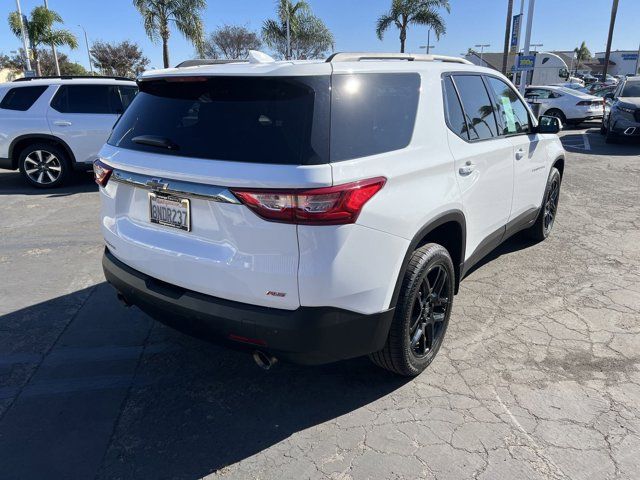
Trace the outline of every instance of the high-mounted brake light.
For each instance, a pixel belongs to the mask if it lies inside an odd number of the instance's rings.
[[[311,225],[334,225],[355,223],[363,207],[386,183],[386,178],[380,177],[371,179],[334,186],[306,190],[298,189],[287,190],[283,189],[272,190],[260,189],[231,189],[235,196],[258,215],[267,220],[288,223]]]
[[[114,169],[100,160],[98,159],[94,161],[93,165],[94,179],[97,184],[103,187],[105,187]]]

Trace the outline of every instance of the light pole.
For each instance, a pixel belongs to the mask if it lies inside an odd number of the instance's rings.
[[[513,0],[508,0],[507,16],[506,21],[505,33],[503,53],[502,69],[501,71],[503,75],[506,75],[508,55],[509,53],[509,42],[510,38],[511,22],[513,6]]]
[[[635,68],[634,75],[638,75],[639,72],[638,72],[640,65],[640,46],[639,44],[637,55],[636,64]]]
[[[530,48],[541,47],[544,45],[541,43],[537,43],[539,44],[530,44]],[[533,50],[536,51],[538,50]]]
[[[89,46],[87,33],[85,28],[82,25],[78,24],[79,27],[83,29],[84,34],[88,57],[91,75],[93,76],[94,74],[91,58]]]
[[[290,23],[290,14],[289,5],[287,5],[286,20],[286,39],[287,43],[286,50],[286,60],[290,60],[291,56],[291,44]]]
[[[52,54],[53,54],[56,71],[56,75],[59,76],[61,75],[60,70],[59,64],[56,47],[54,43],[51,44],[52,50]],[[44,5],[47,10],[49,9],[48,4],[48,0],[44,0]]]
[[[492,45],[488,44],[478,44],[474,46],[477,48],[481,48],[480,57],[481,63],[483,60],[483,52],[485,47],[489,47]]]
[[[29,56],[29,50],[28,46],[27,33],[25,29],[24,23],[19,0],[16,0],[17,9],[19,17],[20,23],[20,27],[22,35],[23,45],[24,50],[26,59],[26,70],[30,72],[32,68]],[[25,74],[26,77],[26,71]]]
[[[606,81],[606,77],[608,72],[608,66],[610,58],[611,45],[617,12],[618,6],[618,0],[613,0],[610,22],[608,37],[604,62],[603,76],[602,77],[603,81]]]
[[[527,16],[527,24],[525,36],[524,55],[527,56],[530,54],[530,49],[531,33],[533,18],[535,4],[535,0],[529,0],[529,6]],[[527,76],[528,76],[526,70],[521,72],[520,87],[520,91],[523,95],[526,86]]]

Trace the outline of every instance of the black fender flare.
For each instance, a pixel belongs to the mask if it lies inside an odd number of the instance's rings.
[[[48,134],[26,134],[15,138],[10,144],[8,152],[8,158],[12,159],[12,165],[14,169],[18,169],[18,158],[14,156],[14,150],[16,145],[23,140],[32,140],[36,141],[40,140],[54,142],[60,145],[64,150],[72,164],[72,168],[76,163],[75,156],[67,143],[58,137]]]
[[[453,265],[456,272],[455,292],[457,293],[461,278],[461,274],[465,257],[466,241],[466,222],[464,214],[461,210],[450,210],[442,213],[422,227],[416,234],[411,241],[404,257],[396,283],[389,308],[395,308],[399,296],[404,276],[410,260],[413,253],[428,236],[432,232],[437,228],[449,222],[454,222],[459,225],[461,232],[461,236],[460,240],[461,244],[459,265]]]

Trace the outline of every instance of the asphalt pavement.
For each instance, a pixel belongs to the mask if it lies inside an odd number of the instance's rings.
[[[429,369],[414,380],[396,378],[361,358],[316,368],[279,363],[268,372],[258,369],[247,354],[228,350],[182,335],[149,319],[136,308],[123,308],[102,276],[100,260],[103,247],[98,226],[99,198],[89,176],[79,176],[69,187],[49,192],[26,187],[16,172],[0,172],[0,479],[127,479],[132,478],[325,479],[435,478],[440,479],[635,479],[640,471],[640,144],[606,145],[595,126],[561,133],[568,155],[557,221],[551,238],[536,245],[517,235],[495,251],[462,282],[443,349]]]

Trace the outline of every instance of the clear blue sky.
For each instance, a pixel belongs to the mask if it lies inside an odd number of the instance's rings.
[[[80,47],[73,51],[62,49],[74,60],[88,66],[82,31],[77,25],[82,24],[88,31],[90,44],[94,40],[117,41],[128,39],[139,43],[151,61],[150,67],[161,67],[161,46],[153,44],[146,38],[138,12],[133,8],[131,0],[49,0],[49,6],[62,15],[67,28],[71,29],[81,41]],[[592,53],[605,49],[612,0],[537,0],[533,24],[532,43],[544,43],[543,50],[571,50],[584,39]],[[397,31],[391,28],[382,43],[375,37],[375,22],[377,17],[389,7],[391,0],[309,0],[315,14],[322,18],[335,35],[337,51],[397,51],[399,47]],[[452,12],[445,16],[448,33],[438,41],[432,40],[436,47],[433,53],[457,55],[478,43],[492,44],[488,51],[502,51],[507,0],[450,0]],[[241,24],[258,31],[264,20],[274,15],[275,0],[208,0],[208,7],[203,17],[207,32],[225,24]],[[637,49],[640,41],[640,0],[620,0],[612,49]],[[3,0],[0,4],[0,54],[19,48],[20,42],[10,33],[5,19],[15,7],[15,0]],[[193,47],[181,37],[178,32],[174,32],[170,42],[171,64],[193,57]],[[417,52],[426,42],[426,27],[414,27],[409,30],[407,50]],[[42,0],[21,0],[23,12],[28,12],[35,6],[43,4]],[[520,10],[520,0],[514,0],[514,10]]]

